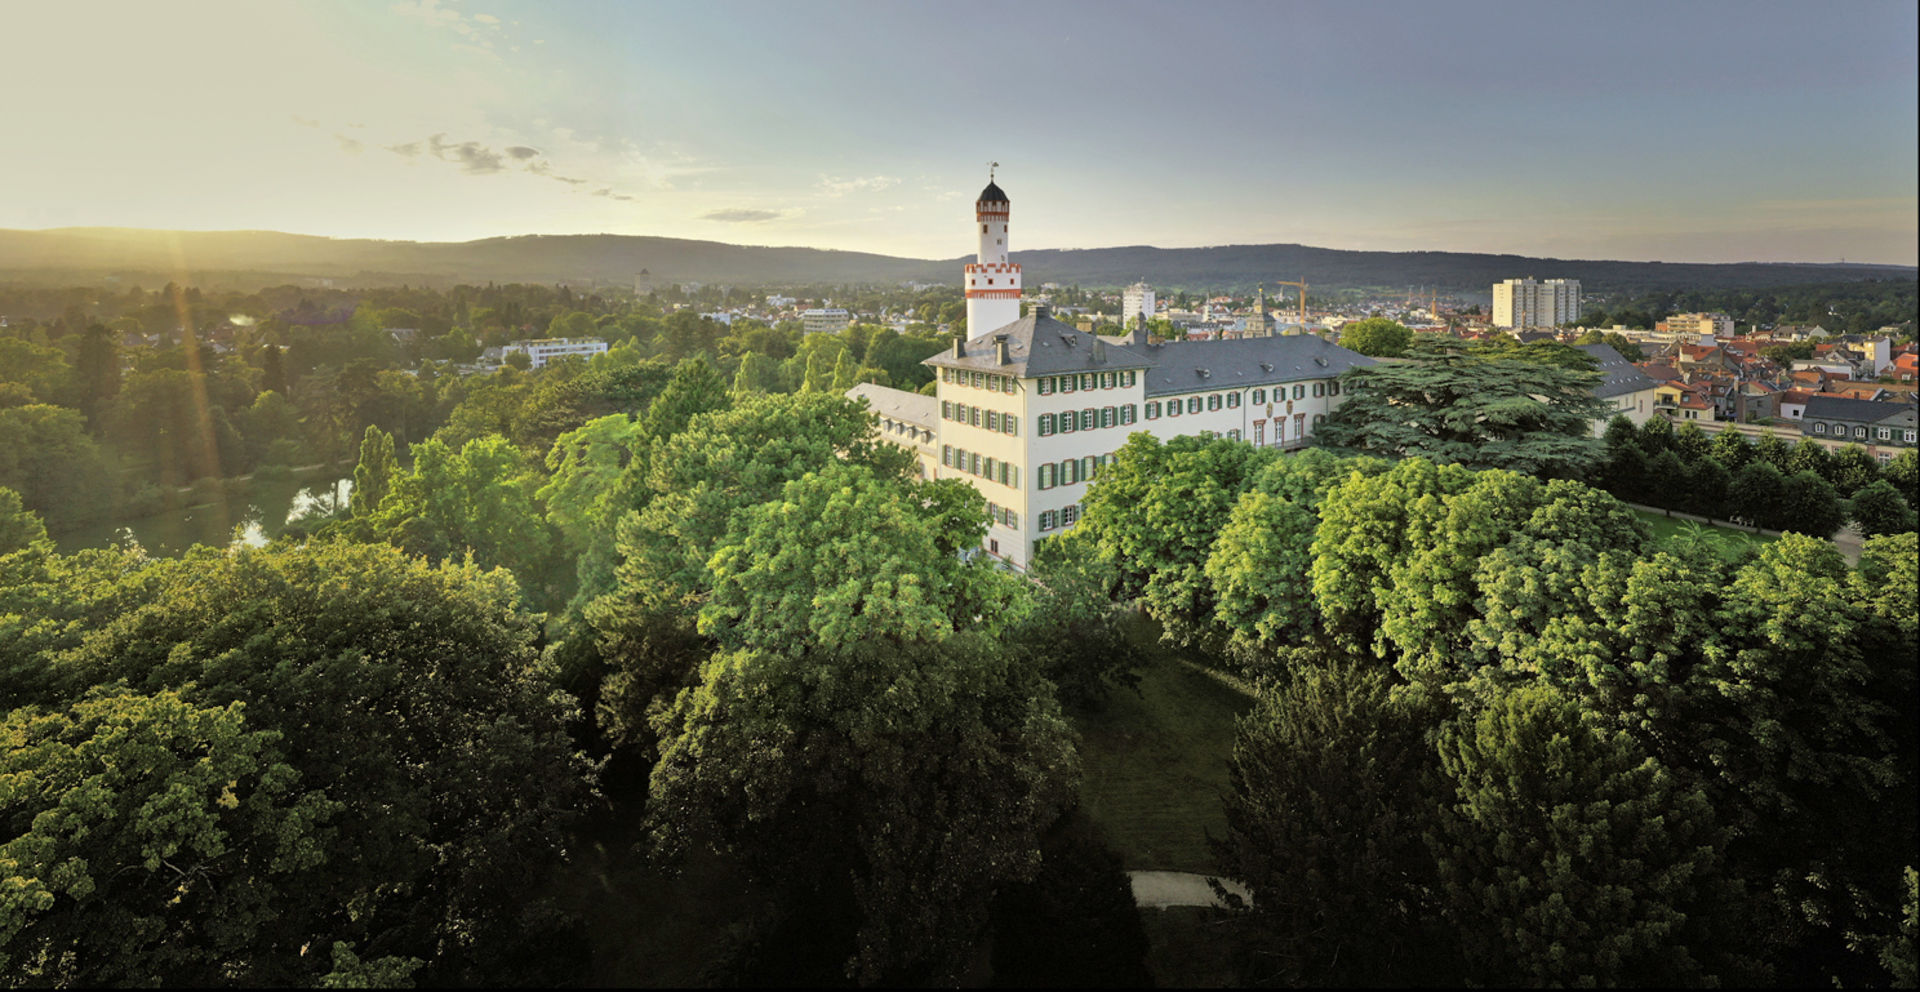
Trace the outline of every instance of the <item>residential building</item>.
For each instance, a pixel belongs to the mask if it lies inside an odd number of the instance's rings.
[[[1800,426],[1803,435],[1819,441],[1858,443],[1867,447],[1869,451],[1884,460],[1891,457],[1894,449],[1916,447],[1916,407],[1912,404],[1855,399],[1816,393],[1807,399]]]
[[[1542,282],[1527,278],[1506,280],[1493,285],[1493,325],[1503,328],[1557,327],[1577,321],[1580,315],[1580,281],[1573,279],[1549,279]]]
[[[848,310],[840,308],[810,308],[801,313],[804,334],[827,333],[837,332],[845,329],[851,323],[851,316]]]
[[[542,368],[555,359],[566,357],[590,358],[608,352],[608,344],[604,340],[583,338],[524,339],[507,345],[502,349],[503,354],[517,351],[527,354],[532,369]]]
[[[1610,405],[1609,412],[1593,421],[1594,436],[1603,434],[1608,423],[1616,415],[1626,416],[1636,427],[1643,426],[1654,413],[1659,382],[1628,361],[1608,344],[1574,346],[1593,357],[1599,364],[1603,379],[1594,390],[1595,397]]]
[[[1671,316],[1655,325],[1656,331],[1678,334],[1681,339],[1707,343],[1717,339],[1732,337],[1735,333],[1734,324],[1730,317],[1716,313],[1690,313]]]

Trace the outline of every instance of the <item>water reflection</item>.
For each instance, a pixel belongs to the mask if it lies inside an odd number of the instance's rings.
[[[342,478],[305,485],[297,479],[254,480],[240,497],[231,497],[222,492],[206,493],[204,502],[138,519],[108,522],[56,536],[60,550],[69,553],[87,548],[137,545],[153,556],[176,557],[195,544],[261,547],[292,524],[322,518],[351,505],[352,479]]]

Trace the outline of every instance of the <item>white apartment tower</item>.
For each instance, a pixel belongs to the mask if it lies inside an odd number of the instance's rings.
[[[1135,325],[1136,320],[1142,317],[1149,321],[1153,319],[1156,305],[1155,293],[1151,287],[1142,280],[1125,288],[1122,295],[1122,304],[1119,323],[1122,327],[1131,330]]]
[[[963,267],[968,338],[977,339],[1019,319],[1020,301],[1022,290],[1020,265],[1009,260],[1008,229],[1010,201],[989,175],[991,180],[976,200],[976,222],[979,240],[976,262]]]
[[[1580,315],[1580,282],[1575,279],[1551,279],[1537,282],[1533,278],[1504,280],[1493,285],[1493,325],[1506,328],[1554,327],[1577,321]]]

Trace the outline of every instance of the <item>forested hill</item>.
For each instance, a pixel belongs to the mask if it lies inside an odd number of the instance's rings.
[[[450,243],[336,239],[271,232],[181,232],[104,228],[70,228],[40,231],[0,230],[0,281],[73,284],[111,277],[147,283],[173,279],[203,285],[261,285],[327,277],[365,285],[397,283],[516,282],[631,285],[642,271],[657,284],[688,282],[778,285],[952,282],[965,258],[930,260],[795,247],[759,247],[660,237],[613,235],[525,236]],[[1592,290],[1729,289],[1862,279],[1915,278],[1914,267],[1855,264],[1714,264],[1567,260],[1450,252],[1358,252],[1285,244],[1166,249],[1144,246],[1016,252],[1031,287],[1049,282],[1113,288],[1142,278],[1162,288],[1243,288],[1284,279],[1301,280],[1325,289],[1416,285],[1483,293],[1499,279],[1522,276],[1578,278]]]

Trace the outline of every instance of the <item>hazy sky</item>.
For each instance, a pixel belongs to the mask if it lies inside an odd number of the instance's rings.
[[[1911,1],[1735,2],[1023,2],[525,3],[508,0],[97,3],[0,0],[0,227],[108,226],[275,230],[341,236],[445,241],[524,233],[612,232],[950,257],[972,250],[970,205],[993,160],[1014,203],[1012,245],[1023,248],[1295,242],[1335,248],[1493,251],[1586,258],[1915,262],[1920,223],[1915,5]]]

